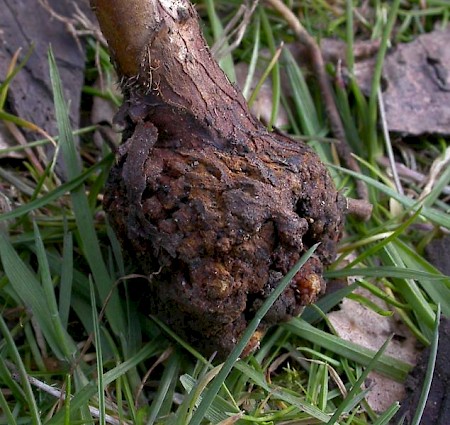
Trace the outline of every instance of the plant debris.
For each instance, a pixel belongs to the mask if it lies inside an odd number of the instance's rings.
[[[443,29],[437,29],[429,33],[419,36],[412,42],[398,45],[385,58],[382,81],[383,95],[387,123],[389,131],[416,136],[427,134],[435,134],[450,135],[450,50],[448,46],[450,35],[450,25]],[[371,81],[376,58],[372,58],[355,64],[355,72],[358,83],[365,93],[370,93]]]
[[[31,48],[32,52],[24,67],[11,82],[8,93],[8,105],[10,112],[33,123],[44,130],[49,134],[56,134],[57,128],[54,113],[54,108],[48,63],[48,51],[50,44],[58,63],[62,81],[71,106],[71,112],[70,117],[73,128],[79,128],[79,111],[81,90],[84,80],[84,73],[85,57],[80,44],[68,31],[63,22],[53,19],[49,12],[36,0],[0,0],[0,8],[2,12],[0,16],[0,78],[5,78],[12,59],[18,49],[22,49],[23,55]],[[60,15],[69,16],[74,12],[74,2],[70,0],[51,0],[50,4]],[[88,11],[87,5],[83,1],[78,1],[80,7]],[[58,163],[58,172],[63,173],[62,163]]]
[[[413,365],[419,353],[416,347],[416,340],[406,327],[393,317],[385,317],[369,309],[356,301],[345,298],[342,303],[340,309],[327,315],[338,335],[345,340],[351,341],[364,347],[377,351],[391,334],[395,335],[387,348],[385,353]],[[384,411],[392,404],[393,400],[401,400],[405,394],[404,384],[395,381],[376,372],[371,372],[366,381],[366,385],[370,390],[365,398],[373,410],[380,413]],[[386,304],[366,290],[359,288],[354,293],[364,296],[377,305],[382,309],[386,309]]]

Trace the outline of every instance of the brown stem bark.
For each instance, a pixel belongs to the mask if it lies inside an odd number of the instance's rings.
[[[117,69],[122,80],[122,87],[128,92],[148,95],[154,104],[172,106],[178,111],[186,112],[194,116],[196,120],[215,130],[225,137],[235,137],[238,130],[233,124],[237,119],[245,128],[252,124],[244,98],[230,82],[212,58],[208,47],[202,36],[197,15],[190,2],[183,0],[147,0],[135,2],[131,8],[124,1],[92,0],[91,3],[96,11],[103,32],[108,42]]]
[[[313,301],[324,290],[323,267],[332,261],[342,227],[345,202],[336,189],[324,165],[309,147],[279,134],[269,133],[249,112],[243,97],[228,80],[212,57],[201,33],[196,12],[189,2],[182,0],[142,0],[140,4],[129,7],[122,1],[91,0],[111,49],[113,60],[120,76],[125,99],[117,118],[125,127],[123,140],[105,190],[105,209],[124,249],[143,271],[153,277],[143,296],[148,308],[206,354],[218,351],[221,358],[231,350],[262,302],[306,250],[318,241],[321,245],[269,312],[248,349],[253,349],[267,326],[298,314],[303,306]]]

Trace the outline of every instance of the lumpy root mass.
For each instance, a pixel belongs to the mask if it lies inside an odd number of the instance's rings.
[[[173,128],[157,128],[158,119],[151,119],[159,113],[153,112],[129,126],[127,139],[121,148],[117,160],[111,171],[106,190],[104,204],[110,220],[127,252],[145,273],[153,276],[148,288],[148,311],[158,316],[205,353],[216,351],[224,355],[231,350],[260,305],[286,273],[292,268],[306,250],[317,242],[321,243],[315,254],[300,271],[266,316],[262,328],[297,315],[303,306],[313,302],[324,289],[323,266],[332,262],[341,230],[343,202],[324,166],[310,148],[280,135],[267,133],[263,128],[247,132],[245,140],[219,140],[204,127],[200,137],[193,125],[186,125],[187,117],[177,123],[175,110]],[[183,136],[179,136],[179,122],[186,126]]]
[[[187,0],[172,2],[148,1],[144,11],[123,6],[122,2],[91,0],[111,49],[113,60],[121,78],[125,101],[116,119],[124,128],[123,139],[105,189],[104,208],[123,248],[139,269],[149,276],[149,285],[141,291],[144,311],[158,316],[203,353],[208,354],[217,351],[222,359],[229,353],[258,309],[281,279],[313,244],[320,242],[320,246],[269,311],[246,351],[252,351],[266,327],[298,314],[304,305],[313,302],[324,289],[323,268],[333,260],[342,228],[345,204],[321,160],[307,145],[274,132],[269,133],[249,112],[245,99],[228,80],[212,57],[201,34],[196,12]],[[133,39],[132,28],[145,28],[149,35]],[[123,21],[123,26],[114,26],[114,20]],[[129,26],[140,19],[142,25]]]

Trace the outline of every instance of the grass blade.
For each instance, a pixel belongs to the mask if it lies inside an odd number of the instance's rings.
[[[435,320],[435,314],[432,307],[427,300],[425,295],[421,290],[415,279],[420,279],[419,271],[414,271],[416,277],[411,276],[402,278],[394,278],[393,281],[394,282],[396,291],[400,292],[402,296],[412,310],[417,319],[423,333],[424,332],[427,339],[429,339]],[[379,253],[383,263],[404,269],[405,265],[400,254],[392,242],[390,243]]]
[[[80,235],[83,249],[93,275],[96,287],[100,295],[102,306],[108,298],[110,291],[113,286],[113,281],[107,270],[100,248],[84,186],[82,184],[77,188],[71,191],[72,202],[78,229],[82,229]],[[80,160],[76,150],[69,121],[67,104],[64,99],[61,82],[53,53],[49,51],[49,62],[52,85],[54,96],[55,110],[60,140],[61,149],[67,169],[68,178],[73,179],[79,177],[81,170]],[[126,328],[123,311],[116,291],[111,297],[106,308],[106,315],[114,332],[118,335],[122,334]]]
[[[3,335],[9,352],[17,371],[12,373],[17,373],[17,377],[20,381],[23,390],[25,395],[33,425],[40,425],[41,423],[39,411],[33,391],[29,382],[27,373],[19,352],[12,336],[2,316],[0,314],[0,331]]]
[[[440,226],[450,229],[450,215],[430,207],[424,206],[424,201],[417,201],[406,196],[400,194],[396,191],[374,179],[365,175],[331,164],[328,164],[328,166],[353,177],[356,179],[361,179],[371,186],[375,188],[394,199],[407,208],[413,209],[422,207],[421,211],[421,215],[430,221]]]
[[[165,401],[171,401],[172,397],[168,395],[171,388],[173,388],[173,382],[177,380],[177,377],[179,369],[179,363],[180,359],[176,353],[173,353],[168,362],[165,368],[159,384],[157,392],[150,407],[150,415],[146,425],[150,425],[154,424],[158,417],[168,413],[161,410]]]
[[[369,157],[372,158],[376,152],[376,138],[377,133],[376,129],[377,125],[377,102],[378,98],[377,94],[380,88],[381,77],[383,68],[383,65],[387,50],[389,38],[391,34],[398,12],[400,4],[400,0],[394,0],[389,8],[389,13],[386,25],[384,29],[377,56],[372,81],[371,92],[368,105],[369,123],[368,133],[369,139],[368,145],[369,151]]]
[[[5,273],[9,280],[10,284],[25,306],[29,308],[39,324],[46,339],[56,356],[62,360],[67,360],[65,353],[60,349],[59,339],[54,330],[54,323],[49,314],[49,307],[47,304],[46,296],[38,279],[21,259],[11,244],[6,235],[0,232],[0,255]]]
[[[105,425],[105,396],[103,382],[103,378],[104,374],[103,367],[102,342],[101,340],[97,309],[96,310],[95,292],[92,280],[90,278],[90,291],[92,311],[92,318],[94,326],[94,340],[96,352],[97,382],[98,407],[99,413],[99,421],[100,425]]]
[[[395,402],[382,414],[381,414],[373,424],[374,425],[388,425],[390,424],[392,419],[400,408],[400,406],[399,402]]]
[[[326,313],[341,302],[343,298],[350,294],[358,287],[358,283],[354,283],[343,288],[331,293],[320,299],[313,305],[306,307],[304,311],[301,315],[302,319],[309,323],[312,323],[321,319],[322,315],[318,312],[320,311],[324,314]]]
[[[70,411],[71,393],[71,389],[72,383],[71,376],[69,373],[66,377],[66,394],[64,402],[64,408],[65,414],[64,421],[64,425],[70,425]]]
[[[105,158],[87,170],[68,182],[63,184],[47,194],[26,204],[20,206],[9,212],[0,215],[0,221],[3,221],[18,218],[32,211],[43,207],[60,198],[66,193],[76,189],[97,170],[111,163],[112,159],[112,155],[105,157]]]
[[[382,346],[371,360],[366,368],[359,378],[355,383],[345,399],[338,407],[333,415],[328,422],[327,425],[333,425],[339,417],[344,411],[349,410],[349,406],[352,402],[357,393],[361,391],[360,387],[364,382],[370,372],[372,371],[386,349],[389,343],[392,339],[392,337],[388,338]]]
[[[72,234],[67,229],[67,224],[64,231],[63,248],[63,253],[61,267],[60,294],[59,292],[59,314],[62,325],[64,329],[67,329],[71,301],[73,278],[73,241]]]
[[[77,350],[75,344],[67,333],[61,321],[56,300],[54,289],[49,266],[43,242],[38,228],[35,222],[33,222],[36,245],[36,252],[38,260],[45,302],[47,307],[47,315],[51,318],[52,328],[56,341],[63,352],[66,359],[70,359]]]
[[[251,59],[249,63],[248,73],[245,82],[242,92],[243,96],[248,100],[255,73],[256,65],[257,65],[260,47],[260,40],[261,36],[260,31],[260,24],[259,13],[256,18],[255,27],[255,32],[252,52]]]
[[[252,380],[259,386],[271,394],[274,399],[281,400],[289,404],[297,407],[301,411],[306,413],[322,422],[328,422],[329,416],[314,406],[303,399],[286,391],[281,390],[274,385],[269,385],[266,381],[263,375],[257,372],[244,362],[241,361],[236,363],[235,368],[242,372]]]
[[[14,416],[9,408],[7,401],[4,396],[3,391],[0,391],[0,410],[2,413],[8,424],[9,425],[17,425],[17,423]]]
[[[103,374],[103,383],[105,387],[118,379],[146,359],[156,354],[159,350],[160,345],[154,340],[145,345],[139,352],[114,368]],[[96,395],[98,388],[93,382],[91,382],[84,387],[71,399],[71,418],[84,406],[86,406],[91,398]],[[61,424],[65,417],[65,413],[62,409],[51,418],[46,425],[57,425]]]
[[[439,332],[440,310],[440,306],[438,306],[438,312],[437,310],[435,325],[433,333],[433,337],[430,349],[429,359],[426,372],[423,386],[420,398],[418,404],[416,412],[412,421],[410,425],[420,425],[422,416],[425,409],[427,400],[431,387],[436,360],[438,348],[439,340]]]
[[[362,364],[364,366],[368,366],[371,360],[377,352],[367,349],[356,344],[343,340],[340,338],[315,328],[311,325],[300,318],[294,318],[289,322],[281,326],[298,336],[302,338],[341,356]],[[411,369],[411,366],[394,358],[387,356],[382,356],[375,366],[375,370],[398,381],[403,381]]]
[[[393,278],[416,279],[428,279],[432,281],[444,281],[448,279],[446,276],[438,273],[431,273],[426,271],[411,269],[404,267],[399,267],[394,265],[392,266],[369,267],[361,268],[363,267],[353,268],[347,268],[336,270],[330,270],[325,273],[326,278],[338,278],[354,276],[384,278],[389,277]]]
[[[221,21],[216,11],[215,6],[215,2],[212,0],[206,0],[206,6],[213,35],[215,42],[219,41],[224,35],[224,29]],[[236,77],[233,58],[230,52],[223,57],[219,61],[219,65],[226,74],[231,82],[236,82]],[[224,50],[230,46],[226,40],[223,45]]]
[[[220,370],[221,366],[219,365],[204,375],[201,379],[196,381],[192,376],[185,374],[180,379],[184,388],[188,391],[189,395],[193,394],[188,401],[195,405],[201,403],[203,397],[197,393],[202,391],[207,384],[216,376]],[[213,423],[219,423],[227,419],[230,414],[236,414],[240,412],[240,410],[220,396],[216,396],[211,404],[208,408],[205,414],[205,418],[206,418]],[[178,414],[179,423],[184,424],[186,420],[186,418]]]
[[[270,118],[267,127],[270,132],[272,130],[277,118],[280,106],[280,98],[281,100],[280,92],[281,86],[280,71],[280,67],[278,59],[283,47],[276,48],[276,43],[271,25],[264,10],[261,7],[260,12],[263,31],[270,50],[273,57],[264,73],[270,70],[272,79],[271,83],[272,89],[272,105]],[[249,106],[251,105],[251,101],[249,99]],[[257,88],[255,86],[255,92],[257,92]],[[264,76],[263,76],[260,81],[262,81]]]
[[[450,316],[450,277],[446,276],[443,276],[443,280],[433,280],[426,278],[417,278],[418,282],[436,305],[440,304],[443,315]],[[438,270],[400,240],[396,240],[394,244],[398,251],[401,255],[406,267],[417,270],[438,275],[440,272]]]

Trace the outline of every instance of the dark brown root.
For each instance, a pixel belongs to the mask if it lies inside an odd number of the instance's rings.
[[[222,359],[233,348],[257,310],[281,279],[313,244],[320,242],[320,246],[269,311],[246,351],[255,348],[266,327],[298,314],[304,305],[313,302],[324,289],[323,268],[333,260],[342,228],[346,202],[337,191],[324,165],[309,147],[279,134],[270,133],[250,115],[244,99],[213,60],[200,33],[196,14],[188,2],[177,0],[178,10],[167,9],[167,3],[154,0],[160,20],[141,55],[138,76],[123,75],[126,100],[117,118],[124,127],[124,142],[120,148],[105,190],[104,208],[128,256],[148,275],[160,270],[145,290],[145,310],[158,316],[205,354],[217,351]],[[121,62],[121,54],[116,52],[116,62]]]

